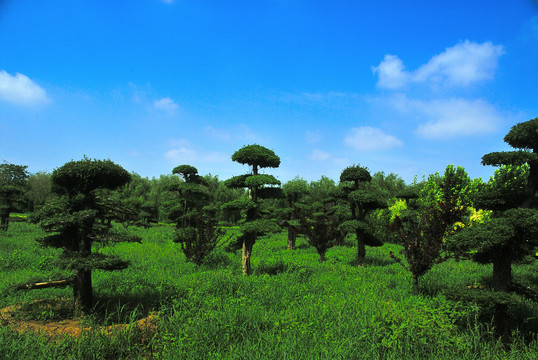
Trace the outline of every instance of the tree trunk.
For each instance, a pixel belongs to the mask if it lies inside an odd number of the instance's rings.
[[[84,315],[90,312],[93,305],[93,296],[91,275],[91,271],[87,270],[76,270],[75,277],[73,287],[74,301],[75,307],[75,312],[80,315]]]
[[[511,271],[511,254],[509,249],[505,249],[505,251],[502,256],[495,257],[493,264],[493,287],[495,291],[502,291],[507,292],[511,285],[512,276]]]
[[[5,207],[2,209],[0,209],[0,231],[6,231],[8,230],[9,222],[9,217],[10,213],[9,208],[5,208]]]
[[[242,274],[246,276],[250,276],[252,274],[252,270],[250,260],[251,257],[255,234],[248,233],[244,235],[243,239],[242,248]]]
[[[419,295],[419,288],[418,284],[419,276],[415,275],[413,275],[413,290],[415,295]]]
[[[356,232],[357,242],[357,261],[360,263],[364,260],[366,253],[364,237],[362,236],[361,235],[359,231]]]
[[[493,287],[495,291],[499,291],[508,292],[510,288],[512,279],[511,268],[511,254],[510,249],[505,249],[502,256],[499,256],[494,259],[493,266]],[[509,337],[510,321],[508,311],[508,305],[496,303],[494,306],[494,314],[495,336],[505,344],[509,341]]]
[[[295,248],[297,234],[294,226],[288,226],[288,234],[287,249],[290,250],[294,250]]]
[[[326,259],[326,255],[325,257],[326,253],[324,252],[320,252],[319,255],[320,259],[319,257],[319,262],[321,263],[325,261]]]

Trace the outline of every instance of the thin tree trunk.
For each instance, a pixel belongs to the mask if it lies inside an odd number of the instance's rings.
[[[250,276],[252,274],[252,270],[250,260],[252,252],[253,244],[254,243],[253,238],[256,234],[250,234],[250,233],[244,235],[242,247],[242,274],[246,276]]]
[[[362,237],[359,231],[356,232],[357,242],[357,260],[360,264],[364,259],[366,254],[365,243],[363,236]]]
[[[288,234],[287,249],[289,250],[293,250],[295,249],[296,239],[297,236],[295,228],[292,226],[288,226]]]
[[[321,252],[320,254],[319,252],[319,262],[322,263],[320,262],[325,262],[326,259],[325,252]]]

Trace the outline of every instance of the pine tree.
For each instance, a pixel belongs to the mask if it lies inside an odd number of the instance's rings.
[[[130,174],[120,166],[109,160],[92,160],[86,157],[82,160],[69,162],[53,171],[51,178],[53,185],[53,190],[58,196],[35,213],[31,220],[39,224],[48,234],[43,238],[38,240],[42,245],[54,247],[63,249],[60,264],[74,271],[74,276],[68,280],[38,284],[29,284],[19,288],[28,289],[55,286],[72,286],[76,313],[82,314],[89,313],[93,304],[93,293],[91,273],[93,269],[114,270],[120,270],[125,268],[130,264],[115,257],[92,252],[92,246],[93,242],[109,243],[123,241],[140,241],[139,238],[119,234],[111,231],[111,225],[97,220],[105,213],[109,213],[111,207],[106,197],[101,195],[101,189],[114,189],[130,181]]]

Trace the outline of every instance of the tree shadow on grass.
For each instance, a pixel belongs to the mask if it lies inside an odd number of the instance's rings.
[[[396,263],[394,260],[389,257],[377,256],[368,256],[366,257],[360,261],[356,258],[355,258],[347,263],[348,265],[356,267],[359,266],[387,266],[392,265]]]

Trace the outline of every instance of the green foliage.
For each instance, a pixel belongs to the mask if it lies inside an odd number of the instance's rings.
[[[28,177],[27,166],[4,163],[0,165],[0,231],[7,231],[9,224],[9,216],[11,212],[20,208],[24,201],[24,188]]]
[[[404,222],[400,217],[396,217],[395,222],[393,226],[399,231],[403,248],[400,252],[405,257],[407,264],[391,252],[391,257],[399,263],[413,275],[413,286],[415,295],[419,293],[419,288],[418,279],[431,269],[434,265],[446,260],[442,255],[443,245],[443,240],[446,230],[446,226],[443,218],[444,214],[442,208],[437,207],[432,205],[427,209],[417,215],[417,214],[411,211],[407,210],[407,215],[404,211]]]
[[[79,161],[72,161],[53,171],[51,179],[55,187],[55,192],[62,194],[68,194],[72,196],[79,194],[88,194],[99,188],[108,189],[114,189],[129,182],[131,178],[129,173],[120,166],[116,165],[110,160],[93,160],[86,157]]]
[[[538,118],[534,118],[534,119],[514,125],[504,138],[504,141],[510,145],[515,148],[530,150],[538,150]]]
[[[234,161],[243,164],[247,164],[256,168],[268,168],[266,167],[277,168],[280,164],[280,158],[271,150],[259,145],[255,144],[245,146],[235,152],[232,156],[232,161]]]
[[[354,165],[348,167],[343,170],[340,176],[340,181],[342,182],[346,181],[357,182],[371,182],[372,178],[368,169],[359,165]]]
[[[97,222],[100,213],[112,210],[105,198],[100,198],[98,189],[113,189],[127,183],[131,176],[120,166],[115,164],[109,160],[92,160],[85,158],[79,162],[72,161],[53,171],[52,176],[53,188],[60,196],[39,209],[30,220],[39,225],[49,234],[39,240],[41,244],[63,249],[63,259],[65,267],[75,270],[74,290],[75,306],[79,312],[86,312],[90,310],[93,300],[91,274],[91,269],[102,269],[113,270],[125,268],[128,264],[114,256],[107,256],[100,254],[92,254],[92,243],[98,239],[101,243],[106,239],[115,241],[122,240],[119,236],[107,237],[111,225]]]

